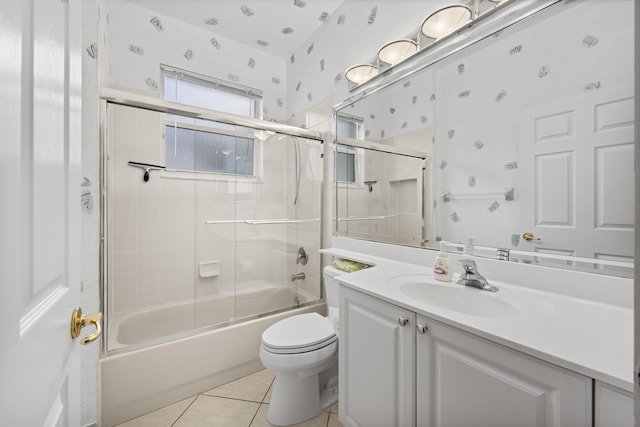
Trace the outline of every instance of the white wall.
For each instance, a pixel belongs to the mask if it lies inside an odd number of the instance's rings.
[[[99,243],[100,211],[101,207],[99,187],[100,183],[99,126],[97,51],[97,25],[98,8],[96,0],[82,0],[83,24],[83,52],[82,63],[83,71],[82,94],[82,156],[81,165],[82,175],[90,181],[89,185],[82,188],[84,202],[81,215],[82,241],[82,308],[85,313],[92,314],[101,311],[99,277],[100,260]],[[99,418],[98,395],[99,384],[98,375],[98,360],[100,352],[100,344],[96,342],[91,345],[81,347],[81,425],[86,426],[96,423]]]

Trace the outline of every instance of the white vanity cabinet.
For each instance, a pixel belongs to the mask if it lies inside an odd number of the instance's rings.
[[[417,320],[416,367],[417,426],[485,426],[489,427],[536,426],[590,426],[592,417],[592,379],[547,363],[438,322],[419,316]]]
[[[340,409],[340,420],[346,427],[406,427],[415,425],[414,390],[415,379],[414,370],[415,340],[415,313],[341,286],[340,291],[339,383]]]
[[[580,375],[416,314],[408,310],[340,285],[340,420],[346,427],[471,426],[479,427],[572,426],[592,426],[592,379]]]
[[[634,405],[633,394],[631,393],[595,380],[595,392],[594,396],[595,402],[595,414],[594,427],[630,427],[634,426]]]

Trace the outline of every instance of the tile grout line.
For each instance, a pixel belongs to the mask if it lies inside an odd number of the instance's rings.
[[[274,377],[271,382],[264,395],[262,399],[261,404],[263,404],[265,399],[269,392],[269,391],[273,385],[273,384],[275,381],[275,377]]]
[[[262,402],[251,400],[237,398],[225,396],[210,395],[204,394],[200,394],[197,396],[202,396],[212,398],[224,399],[231,400],[246,402],[251,403],[256,403],[261,404]]]
[[[198,395],[194,396],[193,400],[192,401],[176,419],[171,425],[171,427],[174,427],[175,425],[179,420],[187,411],[190,408],[200,395],[199,393]]]
[[[257,408],[248,426],[249,427],[251,427],[256,418],[257,415],[260,410],[262,403],[260,403]]]
[[[263,405],[264,405],[264,401],[270,390],[275,380],[275,378],[274,378],[269,385],[266,390],[261,402],[260,403],[249,425],[249,427],[251,427],[256,418],[258,413]]]

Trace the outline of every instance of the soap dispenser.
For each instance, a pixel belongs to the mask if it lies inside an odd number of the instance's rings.
[[[453,274],[453,268],[452,263],[450,259],[446,250],[447,241],[440,241],[440,252],[435,259],[433,268],[435,279],[442,281],[448,282],[452,280]]]

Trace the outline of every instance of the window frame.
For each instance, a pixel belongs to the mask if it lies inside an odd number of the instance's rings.
[[[162,95],[165,100],[165,77],[172,76],[176,78],[203,86],[221,90],[230,93],[244,96],[252,100],[252,115],[246,117],[261,119],[263,118],[263,93],[261,90],[242,85],[229,81],[219,79],[209,76],[171,66],[164,64],[160,64],[161,90]],[[192,104],[184,104],[189,105],[195,106]]]
[[[232,126],[214,122],[223,127],[207,126],[205,120],[188,118],[189,121],[179,121],[179,115],[163,114],[162,126],[163,144],[162,153],[164,164],[167,165],[167,151],[166,130],[168,126],[201,132],[205,132],[227,136],[249,139],[253,141],[253,175],[248,175],[214,171],[206,171],[166,168],[164,169],[178,179],[197,179],[229,181],[263,182],[263,142],[260,138],[256,138],[255,133],[249,128],[233,127],[240,130],[231,130]],[[262,91],[192,72],[161,64],[161,72],[162,96],[166,101],[164,87],[167,76],[197,84],[203,86],[226,91],[248,97],[251,101],[252,116],[246,116],[253,118],[262,118]],[[198,105],[182,103],[182,104],[204,108]]]

